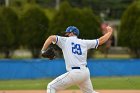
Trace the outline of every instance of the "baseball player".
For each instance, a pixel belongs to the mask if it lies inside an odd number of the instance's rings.
[[[110,26],[105,27],[104,29],[106,32],[103,36],[98,39],[89,40],[79,39],[78,40],[79,33],[79,29],[74,26],[70,26],[66,29],[66,33],[65,35],[69,37],[65,37],[54,35],[49,36],[47,40],[45,42],[41,51],[43,55],[45,52],[50,44],[53,43],[59,46],[62,50],[64,56],[66,67],[67,72],[66,73],[61,75],[48,84],[47,89],[47,93],[55,93],[60,90],[64,89],[72,85],[76,85],[81,89],[83,93],[98,93],[94,91],[93,88],[90,78],[90,74],[89,70],[87,66],[87,50],[93,48],[97,49],[98,46],[101,45],[107,41],[111,35],[113,30],[112,29]]]

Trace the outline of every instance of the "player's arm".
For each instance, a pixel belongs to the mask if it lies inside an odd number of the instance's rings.
[[[104,29],[106,32],[103,36],[99,38],[99,45],[101,45],[107,41],[110,37],[112,35],[113,29],[109,26],[108,26]]]
[[[48,37],[43,46],[41,50],[41,51],[45,51],[52,42],[56,42],[56,37],[57,39],[56,35],[52,35]]]

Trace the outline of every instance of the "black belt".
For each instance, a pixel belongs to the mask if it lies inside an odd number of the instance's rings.
[[[80,67],[72,67],[72,69],[80,69]]]
[[[80,69],[80,67],[72,67],[72,69]],[[87,65],[86,66],[87,68]]]

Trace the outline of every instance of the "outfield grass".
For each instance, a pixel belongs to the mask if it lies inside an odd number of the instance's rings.
[[[138,77],[109,77],[95,78],[91,78],[93,84],[95,89],[140,89],[140,76]],[[0,80],[0,90],[20,90],[25,89],[23,90],[37,89],[35,90],[42,89],[46,89],[47,84],[53,79],[35,79],[33,80]],[[68,89],[79,89],[75,86],[73,86]]]
[[[96,90],[97,89],[140,89],[140,77],[109,77],[107,78],[94,78],[96,79],[92,78],[92,81],[94,82],[92,82]]]

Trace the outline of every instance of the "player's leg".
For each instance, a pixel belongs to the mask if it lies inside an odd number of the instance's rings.
[[[64,89],[68,87],[72,84],[72,81],[70,77],[69,79],[69,74],[71,73],[68,72],[58,77],[48,84],[47,89],[47,93],[56,93],[57,89],[58,90]]]
[[[58,77],[48,84],[47,91],[47,93],[56,93],[56,91],[64,89],[70,86],[78,83],[86,79],[84,78],[87,76],[84,72],[84,71],[77,69],[79,70],[75,69],[77,70],[73,70],[62,75]]]
[[[88,79],[82,83],[78,85],[82,91],[84,93],[99,93],[95,91],[94,92],[92,84],[90,79]]]
[[[88,72],[88,76],[86,80],[81,83],[78,84],[79,88],[81,89],[83,93],[97,93],[99,92],[95,92],[93,89],[92,82],[91,84],[89,69]]]

